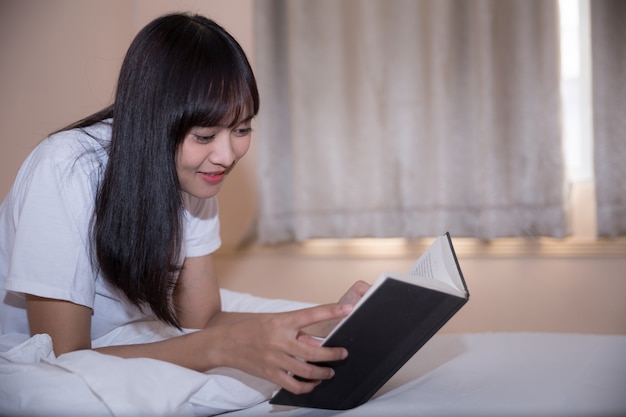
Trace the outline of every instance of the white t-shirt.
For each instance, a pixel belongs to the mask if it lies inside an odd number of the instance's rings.
[[[37,146],[22,165],[12,188],[0,207],[0,335],[12,333],[29,334],[24,298],[24,293],[49,298],[65,300],[93,308],[91,337],[95,339],[124,324],[148,318],[141,310],[129,303],[121,292],[109,285],[103,277],[95,273],[90,261],[88,232],[94,205],[95,191],[108,158],[102,145],[110,141],[110,124],[103,122],[86,129],[88,134],[78,130],[59,133],[46,139]],[[202,256],[213,252],[221,245],[217,203],[215,198],[203,200],[184,194],[183,199],[185,204],[183,253],[185,257]]]

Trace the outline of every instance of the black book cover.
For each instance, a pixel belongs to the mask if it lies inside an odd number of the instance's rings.
[[[329,409],[346,409],[353,408],[367,401],[468,301],[469,294],[464,298],[421,287],[389,277],[366,301],[346,319],[341,330],[334,333],[324,342],[324,346],[334,347],[339,346],[348,348],[349,357],[343,361],[323,364],[336,370],[333,379],[322,381],[312,392],[296,395],[282,389],[271,399],[270,403],[276,404]]]

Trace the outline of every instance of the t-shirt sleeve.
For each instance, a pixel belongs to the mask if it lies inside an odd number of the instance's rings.
[[[207,199],[199,199],[185,193],[183,200],[185,205],[184,244],[184,257],[196,257],[209,254],[217,250],[221,245],[219,216],[217,199],[215,197]]]
[[[93,195],[88,176],[75,162],[75,158],[68,153],[64,154],[48,143],[35,150],[25,162],[19,173],[10,199],[14,222],[14,240],[9,258],[8,273],[5,290],[70,301],[77,304],[93,307],[95,292],[95,277],[89,257],[88,238],[88,224],[93,205]]]

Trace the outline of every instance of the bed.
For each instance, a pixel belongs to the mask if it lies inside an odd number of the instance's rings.
[[[0,416],[83,416],[163,416],[190,417],[222,414],[229,417],[356,416],[360,417],[431,416],[626,416],[626,336],[541,333],[481,333],[477,334],[439,334],[432,339],[367,403],[355,409],[343,411],[321,410],[270,405],[267,400],[277,389],[272,384],[231,369],[217,369],[207,373],[199,373],[166,363],[148,359],[122,359],[90,351],[74,352],[55,358],[48,335],[39,335],[29,338],[9,335],[0,338]],[[263,299],[244,294],[222,291],[224,308],[235,311],[285,311],[305,305],[288,301]],[[167,337],[170,330],[158,323],[149,322],[122,328],[93,344],[148,341]]]

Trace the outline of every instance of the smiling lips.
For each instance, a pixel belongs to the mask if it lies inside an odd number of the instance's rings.
[[[221,182],[224,178],[226,174],[226,171],[222,171],[218,172],[213,172],[209,173],[201,172],[198,173],[201,177],[203,179],[207,182],[211,184],[216,184]]]
[[[221,167],[224,168],[216,171],[208,172],[198,171],[197,174],[205,181],[213,185],[222,182],[226,175],[230,173],[235,166],[237,161],[235,161],[227,167]]]

